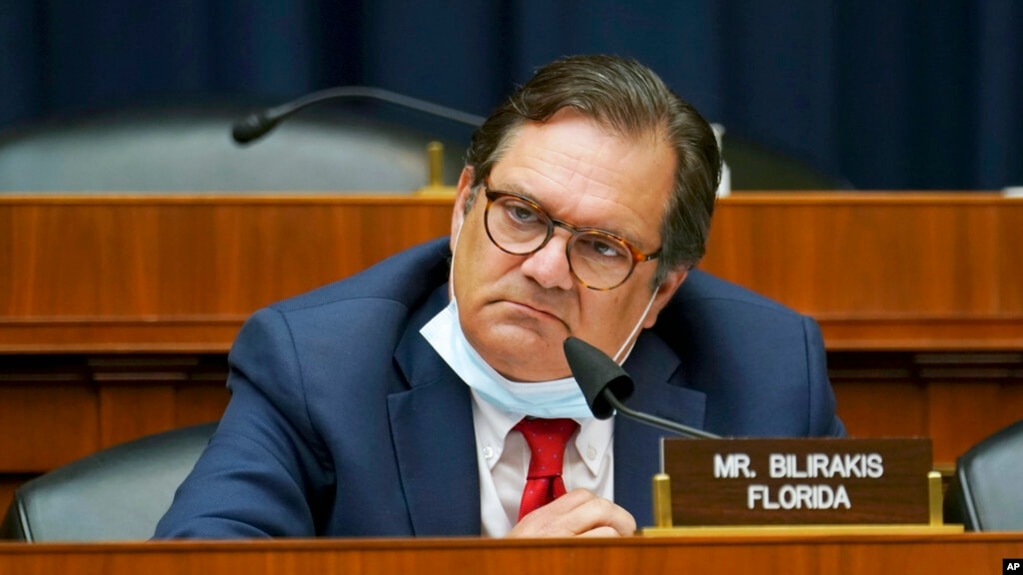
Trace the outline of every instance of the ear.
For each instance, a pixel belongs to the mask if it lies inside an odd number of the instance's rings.
[[[658,286],[654,300],[649,313],[644,321],[643,326],[646,329],[653,327],[661,310],[666,306],[687,276],[689,271],[685,268],[678,268],[680,269],[670,271],[663,282]]]
[[[460,174],[452,216],[450,239],[450,249],[454,251],[454,243],[458,235],[464,220],[466,203],[471,191],[474,172],[472,166],[465,166]]]

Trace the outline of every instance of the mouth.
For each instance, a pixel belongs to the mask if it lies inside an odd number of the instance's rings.
[[[538,304],[511,300],[504,300],[501,302],[513,307],[518,312],[531,317],[535,317],[547,321],[555,321],[564,326],[567,331],[569,329],[568,324],[552,309]]]

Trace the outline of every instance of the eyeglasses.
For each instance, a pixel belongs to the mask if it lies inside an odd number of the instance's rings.
[[[572,233],[566,245],[566,255],[571,273],[579,283],[590,289],[606,291],[620,286],[632,275],[636,264],[658,258],[660,250],[650,254],[644,254],[625,240],[608,232],[592,228],[580,228],[553,218],[535,202],[516,194],[493,190],[485,186],[487,202],[484,221],[487,234],[494,245],[508,254],[526,256],[537,253],[553,238],[555,225]]]

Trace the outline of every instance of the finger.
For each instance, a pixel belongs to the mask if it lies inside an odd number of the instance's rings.
[[[509,536],[514,537],[568,537],[592,533],[593,536],[632,536],[636,529],[635,520],[628,511],[606,499],[598,497],[587,491],[582,489],[570,492],[553,502],[530,513],[515,526]]]
[[[636,522],[632,515],[623,508],[605,499],[600,499],[579,507],[575,512],[563,518],[569,523],[568,528],[576,534],[581,535],[595,531],[599,534],[609,530],[614,533],[606,533],[602,536],[612,535],[617,536],[633,536],[636,531]]]
[[[577,489],[554,501],[550,505],[557,503],[563,498],[573,496],[564,503],[571,508],[559,518],[565,527],[575,535],[582,534],[597,528],[606,527],[613,529],[616,533],[622,536],[630,536],[636,533],[636,523],[634,518],[627,510],[607,499],[599,497],[584,489]],[[558,510],[558,506],[551,510]]]
[[[598,538],[631,536],[635,533],[633,532],[622,533],[615,528],[610,526],[600,526],[580,534],[577,537]]]

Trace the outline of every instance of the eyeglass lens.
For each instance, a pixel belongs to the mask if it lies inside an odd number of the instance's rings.
[[[529,255],[541,249],[553,235],[554,221],[538,206],[517,197],[504,195],[492,200],[488,206],[486,220],[487,232],[493,242],[504,251],[517,255]],[[595,230],[578,231],[571,229],[572,235],[567,248],[569,264],[572,271],[581,282],[596,289],[606,289],[620,285],[631,273],[635,263],[630,249],[620,240],[606,233]],[[556,223],[560,226],[568,228],[567,224]]]

